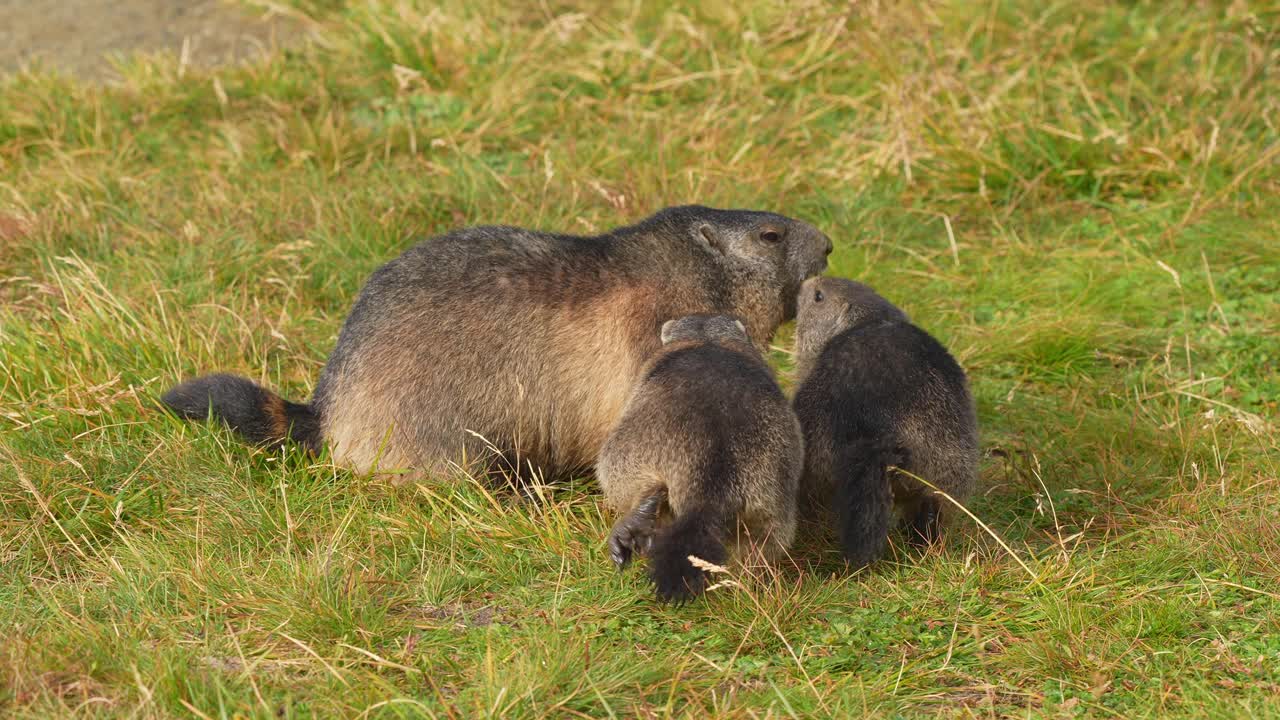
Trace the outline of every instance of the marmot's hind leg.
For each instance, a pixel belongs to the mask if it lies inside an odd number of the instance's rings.
[[[941,534],[940,526],[941,506],[941,499],[930,490],[925,490],[927,494],[919,498],[907,508],[902,521],[902,528],[908,544],[913,547],[923,547],[937,542]]]
[[[780,508],[772,508],[767,511],[747,511],[742,514],[735,545],[740,555],[753,561],[761,561],[767,564],[774,564],[785,559],[797,533],[798,521],[794,512],[789,512],[785,505]]]
[[[635,554],[645,555],[649,552],[658,517],[666,505],[667,491],[664,486],[642,499],[628,514],[621,517],[614,525],[610,534],[608,544],[611,559],[619,570],[625,568]]]

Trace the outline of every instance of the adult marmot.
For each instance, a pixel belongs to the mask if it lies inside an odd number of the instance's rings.
[[[863,283],[821,276],[802,284],[796,328],[796,356],[799,387],[793,402],[804,431],[806,455],[801,495],[809,502],[833,501],[845,556],[854,567],[865,566],[884,554],[893,507],[900,509],[911,543],[937,539],[943,506],[933,491],[917,481],[899,473],[887,474],[887,466],[897,466],[927,481],[962,503],[972,492],[977,471],[978,441],[975,407],[963,369],[940,343],[910,322],[905,313]]]
[[[495,448],[504,459],[555,476],[588,469],[617,418],[642,364],[659,346],[658,330],[664,321],[694,313],[731,313],[742,318],[753,341],[763,349],[781,323],[795,315],[795,296],[803,279],[823,272],[832,242],[811,224],[772,213],[687,206],[665,209],[636,224],[592,238],[496,226],[466,228],[416,244],[372,274],[353,306],[308,405],[291,403],[243,378],[220,374],[194,379],[171,389],[162,400],[182,416],[199,420],[213,414],[255,442],[271,444],[288,437],[313,450],[328,442],[339,461],[358,470],[412,468],[429,474],[446,470],[452,461],[480,459]]]
[[[650,556],[650,571],[660,600],[688,600],[703,590],[706,575],[687,560],[690,555],[721,565],[727,560],[726,540],[736,541],[739,529],[768,557],[776,557],[791,544],[795,532],[798,483],[803,466],[803,442],[797,418],[760,352],[753,346],[742,323],[729,317],[698,315],[665,322],[661,330],[662,347],[646,364],[617,425],[602,448],[595,472],[607,501],[621,516],[608,539],[612,559],[621,569],[636,551]]]

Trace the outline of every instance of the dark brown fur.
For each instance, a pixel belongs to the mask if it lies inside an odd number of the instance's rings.
[[[800,384],[793,403],[805,433],[806,452],[803,491],[806,503],[831,504],[839,520],[841,540],[848,561],[858,567],[871,563],[885,551],[891,514],[896,505],[912,543],[935,540],[947,507],[931,488],[903,473],[887,472],[890,466],[904,469],[963,503],[975,486],[978,454],[977,420],[964,371],[942,345],[911,322],[903,312],[865,285],[844,279],[822,277],[805,281],[801,292],[796,330],[796,358]]]
[[[649,555],[651,576],[660,599],[682,601],[697,595],[705,585],[704,573],[687,559],[690,555],[720,565],[728,558],[725,541],[735,542],[740,529],[767,558],[779,556],[792,542],[796,525],[796,497],[804,453],[798,421],[760,352],[753,347],[741,324],[722,316],[692,316],[665,323],[662,333],[663,346],[646,364],[617,425],[601,451],[596,472],[608,503],[621,515],[608,541],[612,558],[622,568],[636,552]]]

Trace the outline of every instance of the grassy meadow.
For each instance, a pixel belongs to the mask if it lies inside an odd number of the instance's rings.
[[[95,85],[39,69],[0,78],[0,714],[16,717],[721,718],[848,717],[1280,717],[1280,10],[1266,2],[940,1],[632,3],[293,0],[270,6],[307,24],[316,38],[252,65],[201,71],[162,55],[121,60],[119,84]],[[831,272],[870,281],[952,349],[972,377],[983,435],[982,487],[942,547],[849,575],[832,547],[809,542],[777,573],[744,574],[689,607],[658,606],[641,571],[614,572],[603,543],[610,523],[590,478],[517,497],[464,480],[396,487],[290,451],[255,451],[218,427],[179,422],[158,411],[156,397],[178,379],[217,368],[241,373],[305,400],[366,275],[416,239],[467,224],[504,223],[589,234],[682,202],[776,210],[817,223],[837,242]],[[775,356],[785,375],[790,329],[782,330]]]

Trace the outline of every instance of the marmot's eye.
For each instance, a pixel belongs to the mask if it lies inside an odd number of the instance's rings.
[[[781,241],[781,235],[779,232],[772,230],[767,230],[761,233],[760,238],[764,241],[770,243],[777,243]]]
[[[822,302],[824,298],[822,291],[818,290],[814,292],[814,302]]]

